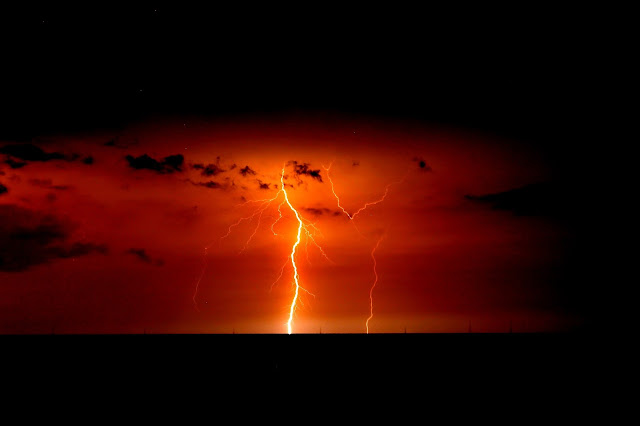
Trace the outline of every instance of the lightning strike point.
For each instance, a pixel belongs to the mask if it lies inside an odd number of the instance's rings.
[[[292,323],[300,288],[299,281],[299,276],[297,266],[295,262],[295,254],[297,247],[300,243],[301,233],[303,227],[303,223],[296,209],[292,205],[289,200],[285,185],[284,184],[284,174],[285,166],[283,165],[281,177],[281,186],[286,202],[295,215],[298,222],[297,238],[292,248],[290,257],[294,270],[295,293],[290,307],[289,318],[287,322],[287,328],[289,336],[292,332]]]
[[[373,317],[373,291],[378,281],[377,266],[375,255],[376,250],[379,246],[384,237],[385,236],[381,236],[378,240],[376,244],[373,248],[371,252],[371,256],[373,261],[373,270],[375,277],[374,281],[370,289],[369,295],[370,299],[370,316],[367,318],[365,326],[366,326],[366,334],[369,334],[369,322]]]

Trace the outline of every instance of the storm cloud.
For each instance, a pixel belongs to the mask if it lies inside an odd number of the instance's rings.
[[[220,165],[220,157],[216,157],[216,164],[213,163],[206,165],[202,163],[197,163],[192,165],[192,169],[201,170],[201,175],[206,177],[215,176],[226,171]],[[235,168],[235,163],[232,168]]]
[[[33,266],[50,262],[56,259],[82,256],[94,253],[106,254],[108,250],[107,245],[76,241],[71,241],[71,235],[74,228],[73,224],[50,214],[31,210],[15,205],[0,205],[0,271],[15,272],[26,270]]]
[[[256,172],[247,165],[239,170],[239,173],[246,177],[248,175],[256,175]]]
[[[219,183],[214,181],[200,182],[196,182],[189,179],[187,179],[188,182],[195,186],[200,186],[205,187],[211,189],[219,189],[223,188],[223,185]]]
[[[270,189],[270,186],[271,184],[263,182],[262,180],[258,179],[257,181],[259,185],[259,189],[266,190]],[[277,184],[276,187],[277,189]]]
[[[184,158],[182,154],[172,155],[164,158],[161,162],[145,154],[142,155],[137,157],[134,157],[128,154],[125,158],[128,162],[130,167],[137,170],[146,169],[155,171],[159,173],[171,173],[175,171],[182,171],[181,168],[184,162]]]
[[[5,154],[18,159],[29,161],[42,161],[40,162],[66,158],[63,154],[56,152],[48,153],[37,146],[32,144],[11,144],[0,147],[0,153]]]
[[[338,216],[342,214],[343,213],[339,210],[334,210],[327,208],[302,207],[301,210],[313,216],[320,216],[325,215]]]
[[[73,161],[74,157],[67,158],[62,153],[56,152],[46,152],[36,145],[30,144],[11,144],[0,147],[0,154],[5,154],[6,157],[4,162],[14,169],[22,168],[29,163],[26,162],[44,162],[52,160],[64,160]]]
[[[310,163],[299,163],[295,160],[288,163],[294,166],[294,171],[298,176],[302,175],[306,175],[311,177],[319,181],[319,182],[323,182],[319,169],[314,170],[310,168]]]

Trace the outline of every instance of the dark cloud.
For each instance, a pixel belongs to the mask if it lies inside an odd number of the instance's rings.
[[[352,166],[354,166],[355,167],[360,165],[360,162],[356,160],[353,160]]]
[[[85,164],[90,165],[94,163],[94,158],[91,156],[87,156],[81,161]]]
[[[239,173],[246,177],[248,175],[256,175],[256,172],[247,165],[243,168],[239,170]]]
[[[338,210],[332,210],[328,208],[327,208],[304,207],[300,209],[313,216],[320,216],[325,215],[338,216],[342,214],[342,212]]]
[[[200,175],[209,177],[211,176],[215,176],[226,171],[219,166],[219,164],[209,164],[205,166],[204,164],[195,164],[191,167],[195,169],[202,170]]]
[[[128,154],[125,158],[129,162],[129,166],[135,169],[147,169],[162,172],[164,169],[163,165],[159,162],[146,154],[138,157],[134,157]]]
[[[62,160],[73,161],[76,159],[72,156],[66,158],[62,153],[56,152],[48,153],[37,146],[32,144],[11,144],[0,147],[0,154],[6,154],[5,162],[13,169],[17,169],[26,166],[28,161],[44,162],[52,160]]]
[[[53,185],[53,183],[51,179],[37,179],[33,178],[35,179],[30,179],[29,182],[31,185],[46,189],[61,190],[67,190],[72,188],[71,186],[65,185]]]
[[[0,184],[0,195],[1,195],[8,192],[8,188],[1,183]]]
[[[0,205],[0,271],[11,272],[23,271],[35,265],[44,264],[59,258],[77,257],[94,253],[106,254],[108,250],[105,245],[75,241],[69,241],[74,225],[50,214],[26,209],[16,205]]]
[[[5,160],[5,163],[9,165],[11,167],[9,168],[16,169],[21,168],[27,165],[27,163],[26,162],[22,162],[16,161],[10,157]]]
[[[211,189],[221,189],[225,187],[225,186],[219,183],[214,181],[200,182],[196,182],[189,179],[187,179],[188,182],[195,186],[200,186],[205,187]]]
[[[164,165],[177,171],[182,171],[181,168],[184,162],[184,156],[180,154],[175,154],[177,155],[172,155],[165,158],[163,162]]]
[[[270,189],[270,185],[269,183],[265,183],[258,179],[257,181],[259,185],[259,189],[267,190]]]
[[[29,161],[42,162],[53,160],[75,161],[82,157],[80,154],[74,153],[67,156],[59,152],[46,152],[36,145],[30,144],[13,144],[9,145],[6,145],[0,148],[0,153],[6,155],[5,163],[9,165],[13,169],[21,168],[27,165]],[[82,161],[86,164],[90,164],[94,161],[92,157],[87,157]]]
[[[170,173],[176,171],[182,171],[181,167],[184,162],[184,157],[180,154],[168,156],[161,162],[145,154],[141,155],[143,156],[135,157],[128,155],[125,157],[131,167],[138,170],[143,169],[147,169],[155,171],[159,173]]]
[[[222,169],[217,165],[213,164],[208,164],[204,169],[201,174],[204,176],[215,176],[225,171],[226,170]]]
[[[415,157],[414,156],[413,161],[416,162],[420,170],[423,171],[427,172],[432,171],[431,165],[430,167],[423,158],[419,157]]]
[[[570,188],[564,188],[561,184],[554,182],[541,182],[532,184],[502,192],[482,195],[478,196],[466,195],[465,199],[490,205],[494,209],[511,211],[518,216],[539,216],[560,217],[565,216],[574,205],[571,199],[572,192]]]
[[[11,144],[0,147],[0,153],[5,154],[18,159],[29,161],[46,161],[60,159],[65,159],[64,155],[58,152],[47,153],[37,146],[32,144]]]
[[[310,163],[302,163],[300,164],[296,161],[291,161],[287,164],[293,165],[296,175],[307,175],[319,181],[319,182],[323,182],[320,173],[320,169],[314,170],[310,168]]]
[[[152,264],[156,266],[164,266],[164,261],[160,259],[153,259],[147,254],[145,249],[135,248],[131,248],[125,252],[127,254],[134,255],[136,258],[145,263]]]

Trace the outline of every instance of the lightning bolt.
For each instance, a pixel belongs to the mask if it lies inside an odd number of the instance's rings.
[[[295,261],[295,254],[297,246],[300,244],[301,232],[304,226],[304,225],[297,210],[292,205],[289,200],[284,181],[284,164],[283,166],[281,176],[281,188],[284,194],[284,197],[287,204],[294,213],[298,221],[297,239],[292,248],[290,257],[294,271],[295,293],[290,306],[289,318],[287,322],[287,327],[289,336],[292,332],[292,327],[293,315],[295,310],[300,288],[298,270]]]
[[[375,255],[376,250],[379,246],[384,237],[385,236],[381,236],[378,240],[371,252],[371,257],[373,261],[373,270],[375,278],[373,283],[370,289],[369,295],[370,301],[370,315],[367,319],[365,324],[366,328],[366,333],[369,334],[369,322],[373,317],[373,291],[378,281],[377,266]]]
[[[202,270],[197,280],[194,292],[192,298],[194,305],[195,311],[200,312],[197,302],[197,296],[200,284],[205,274],[208,264],[207,259],[209,250],[214,243],[215,242],[211,242],[211,243],[204,247],[203,260]]]
[[[383,195],[379,199],[367,202],[352,214],[351,214],[341,205],[339,197],[335,191],[335,187],[330,175],[330,170],[333,164],[333,161],[328,167],[322,166],[325,170],[330,183],[333,194],[337,201],[338,206],[349,218],[351,222],[355,225],[354,220],[356,216],[369,207],[383,202],[386,198],[392,185],[400,184],[402,182],[406,179],[410,171],[409,169],[400,180],[386,184]],[[377,265],[375,256],[375,252],[384,238],[384,235],[377,240],[377,241],[371,252],[371,257],[373,261],[373,270],[375,278],[369,292],[370,304],[370,315],[365,322],[366,332],[369,335],[369,323],[373,316],[373,292],[378,282]],[[356,230],[362,235],[357,227]]]
[[[270,287],[270,291],[277,282],[282,278],[286,267],[290,261],[293,268],[294,294],[289,309],[288,319],[286,323],[288,334],[292,334],[293,319],[298,304],[300,303],[300,292],[303,291],[315,297],[316,296],[300,285],[300,277],[296,257],[303,234],[306,238],[305,248],[310,240],[316,246],[322,256],[328,261],[333,263],[315,237],[317,233],[322,237],[321,231],[311,222],[300,215],[291,202],[284,182],[286,162],[282,167],[280,179],[281,185],[277,193],[271,198],[246,201],[237,205],[236,208],[250,204],[258,204],[250,215],[241,217],[229,226],[226,233],[219,239],[219,243],[231,235],[234,228],[246,221],[251,222],[257,217],[257,224],[238,254],[242,253],[248,246],[259,230],[264,212],[283,195],[283,200],[277,205],[278,215],[269,228],[274,236],[278,235],[274,227],[283,217],[282,207],[285,203],[295,216],[298,222],[296,237],[287,260],[280,269],[279,275]],[[198,290],[207,266],[206,259],[211,244],[204,249],[203,269],[196,283],[193,299],[195,309],[199,312],[196,299]]]
[[[351,215],[345,210],[343,206],[341,206],[339,197],[336,193],[334,188],[334,184],[330,176],[329,171],[333,164],[333,162],[331,162],[328,168],[323,165],[322,166],[325,170],[327,172],[327,176],[329,180],[331,187],[332,192],[336,198],[338,207],[350,218],[348,219],[353,219]]]
[[[290,254],[280,269],[279,275],[270,287],[270,291],[277,282],[282,278],[285,268],[290,262],[292,266],[294,291],[289,307],[289,315],[286,323],[288,334],[292,334],[294,315],[299,304],[301,304],[300,294],[301,290],[313,296],[315,296],[300,285],[300,275],[296,259],[303,236],[305,237],[305,248],[308,247],[309,239],[315,245],[324,258],[329,262],[333,263],[324,250],[316,241],[316,235],[322,236],[321,231],[310,221],[304,218],[292,204],[284,182],[286,163],[282,167],[280,177],[280,187],[275,195],[271,198],[246,201],[235,206],[239,207],[251,204],[257,205],[251,214],[241,217],[229,226],[226,233],[219,240],[219,244],[232,233],[235,228],[245,221],[250,223],[257,218],[257,223],[255,227],[238,254],[242,253],[252,241],[260,228],[265,211],[283,196],[277,207],[278,215],[270,226],[270,231],[275,236],[279,235],[273,227],[284,218],[282,208],[286,204],[294,215],[298,223],[295,240],[292,245]],[[342,206],[330,175],[330,170],[334,162],[327,167],[321,166],[326,170],[332,192],[336,199],[339,207],[358,231],[354,221],[357,215],[369,207],[383,202],[386,198],[392,185],[401,183],[407,175],[400,180],[386,185],[384,192],[380,198],[366,203],[352,214],[351,214]],[[384,237],[384,235],[377,240],[371,252],[371,257],[373,261],[373,270],[375,278],[369,292],[370,304],[370,314],[365,323],[367,335],[369,332],[369,323],[373,316],[373,292],[378,282],[377,265],[375,253]],[[195,309],[199,311],[196,300],[197,292],[206,270],[208,251],[212,243],[204,249],[203,269],[197,281],[193,299]],[[309,261],[307,248],[307,259]]]
[[[337,201],[338,207],[348,216],[350,220],[354,220],[356,216],[369,207],[373,205],[379,204],[385,200],[389,192],[390,186],[398,184],[405,180],[409,172],[409,171],[405,174],[403,178],[397,181],[387,184],[384,191],[383,195],[378,199],[374,201],[367,202],[354,213],[350,215],[347,210],[340,204],[340,199],[335,191],[334,184],[330,176],[330,169],[333,163],[333,161],[328,167],[322,166],[325,170],[330,183],[332,192]]]

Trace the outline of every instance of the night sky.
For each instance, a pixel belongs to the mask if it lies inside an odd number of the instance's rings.
[[[594,89],[588,91],[588,50],[592,40],[573,11],[463,9],[454,12],[431,7],[416,9],[306,5],[295,8],[222,6],[201,7],[152,4],[145,6],[56,6],[4,10],[0,96],[0,334],[221,333],[285,333],[294,286],[291,254],[299,221],[283,201],[282,181],[291,202],[313,232],[313,240],[303,231],[296,258],[302,290],[293,318],[293,333],[364,333],[373,300],[372,333],[560,332],[598,329],[602,312],[594,283],[605,277],[594,249],[601,232],[590,228],[602,208],[592,202],[601,185],[587,147],[595,136],[588,126]],[[351,220],[349,216],[382,196]]]

